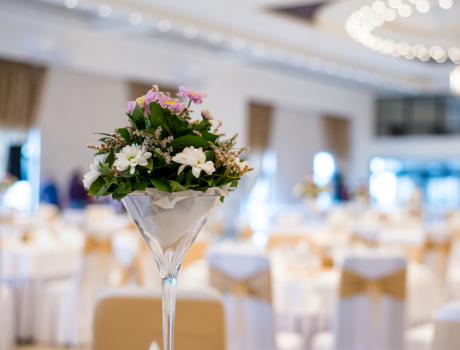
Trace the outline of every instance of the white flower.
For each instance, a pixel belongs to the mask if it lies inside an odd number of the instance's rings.
[[[179,167],[178,174],[179,174],[183,171],[186,166],[191,166],[193,175],[197,178],[200,176],[201,171],[204,171],[208,176],[215,172],[214,162],[210,161],[206,161],[206,156],[202,148],[194,148],[193,146],[185,148],[181,153],[176,155],[171,159],[182,166]]]
[[[241,159],[240,158],[236,158],[234,162],[234,163],[238,168],[240,172],[242,172],[246,170],[246,169],[250,169],[251,167],[250,163],[247,161],[241,161]]]
[[[134,144],[125,146],[119,153],[115,154],[116,159],[114,163],[115,168],[119,171],[124,171],[130,168],[130,174],[134,174],[136,166],[148,166],[148,160],[152,155],[151,153],[146,151],[142,146]]]
[[[99,168],[100,170],[100,163],[104,162],[106,160],[107,156],[108,155],[97,155],[94,159],[92,164],[90,166],[90,171],[85,174],[83,178],[83,182],[85,189],[89,189],[92,184],[101,174]]]

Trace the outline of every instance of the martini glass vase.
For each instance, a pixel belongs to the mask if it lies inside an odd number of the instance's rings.
[[[150,249],[159,271],[162,282],[163,350],[174,350],[174,329],[176,294],[176,283],[181,264],[204,224],[210,212],[219,202],[220,197],[224,194],[220,188],[210,188],[206,192],[192,191],[187,191],[171,193],[161,192],[152,188],[141,192],[135,192],[125,197],[122,201],[128,212],[136,224]]]

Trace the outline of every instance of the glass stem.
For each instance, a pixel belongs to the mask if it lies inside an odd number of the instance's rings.
[[[163,316],[162,320],[163,330],[163,350],[174,350],[174,321],[175,317],[176,295],[176,285],[177,275],[167,275],[162,280],[162,312]]]

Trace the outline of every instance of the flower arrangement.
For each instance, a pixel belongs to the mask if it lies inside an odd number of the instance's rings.
[[[317,185],[311,177],[306,177],[305,179],[300,182],[295,186],[293,191],[296,196],[301,198],[308,199],[315,199],[323,192],[327,191],[327,188],[323,187]]]
[[[236,148],[237,134],[226,140],[220,131],[221,123],[215,123],[209,110],[202,110],[200,118],[193,118],[192,105],[202,104],[206,94],[181,86],[175,96],[161,91],[155,84],[145,95],[129,102],[127,107],[128,125],[117,129],[112,133],[103,133],[98,144],[87,146],[97,152],[88,172],[84,176],[83,182],[90,195],[102,196],[109,195],[118,200],[135,191],[142,191],[149,187],[165,192],[174,192],[190,190],[204,191],[212,187],[228,187],[230,190],[236,188],[241,177],[252,169],[248,162],[241,160],[240,156],[247,148]]]

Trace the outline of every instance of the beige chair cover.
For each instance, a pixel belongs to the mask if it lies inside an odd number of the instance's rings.
[[[456,302],[445,306],[436,314],[435,331],[432,347],[432,350],[456,350],[460,349],[460,303]]]
[[[108,295],[100,300],[96,309],[94,324],[94,333],[93,350],[148,350],[150,345],[154,341],[161,345],[162,333],[162,313],[160,296],[154,297],[134,295]],[[175,350],[225,350],[226,341],[225,336],[224,315],[222,303],[214,298],[183,298],[179,297],[177,303],[175,337]]]

